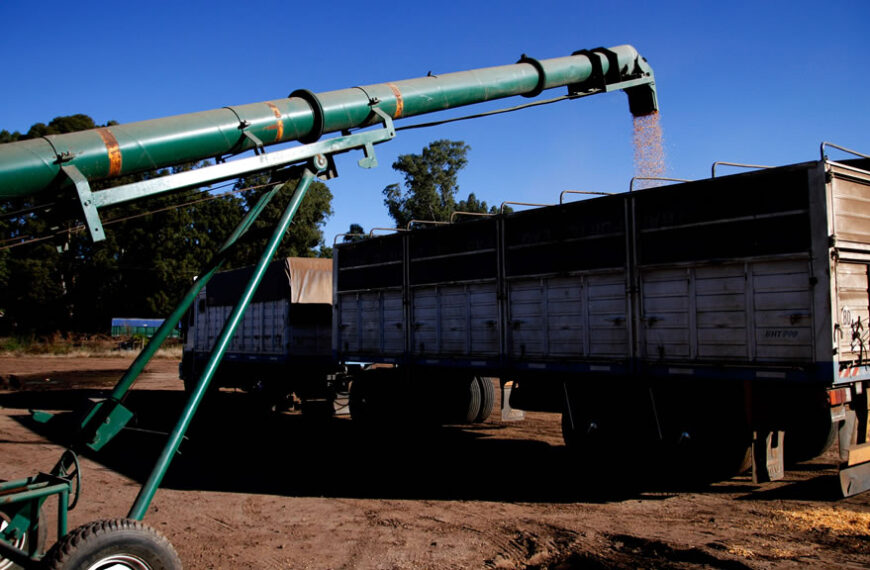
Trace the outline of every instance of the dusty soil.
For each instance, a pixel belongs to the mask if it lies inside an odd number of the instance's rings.
[[[839,500],[834,457],[830,453],[787,473],[785,481],[755,486],[748,476],[692,488],[655,476],[647,464],[608,465],[600,461],[575,462],[562,447],[558,415],[529,413],[524,422],[502,423],[496,416],[474,428],[449,427],[420,434],[396,425],[396,434],[360,433],[346,417],[319,423],[292,413],[264,414],[246,394],[220,393],[197,418],[145,520],[167,536],[188,568],[783,568],[803,566],[870,568],[870,494]],[[0,358],[0,478],[20,478],[51,467],[61,455],[65,431],[32,423],[27,409],[74,410],[89,398],[104,397],[130,361],[123,358],[14,358]],[[126,403],[138,413],[133,425],[99,453],[83,457],[83,495],[79,506],[70,513],[70,528],[101,518],[125,517],[165,438],[184,402],[175,359],[153,361]],[[55,505],[49,502],[47,514],[54,516]]]

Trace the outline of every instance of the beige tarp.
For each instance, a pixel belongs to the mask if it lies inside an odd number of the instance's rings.
[[[318,303],[332,304],[332,259],[290,257],[284,260],[284,273],[289,277],[291,289],[291,303],[301,303],[305,304]]]

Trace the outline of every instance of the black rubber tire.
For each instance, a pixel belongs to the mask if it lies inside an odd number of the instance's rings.
[[[473,421],[480,424],[489,418],[494,408],[495,398],[495,389],[493,383],[493,379],[489,377],[476,377],[475,379],[480,387],[480,397],[481,401],[479,410]]]
[[[711,481],[728,479],[746,472],[751,466],[751,429],[741,414],[713,411],[706,415],[700,415],[689,422],[686,428],[689,438],[683,441],[670,439],[665,446],[665,452],[670,460],[670,469],[676,474],[675,478],[687,483],[703,483]]]
[[[458,414],[458,423],[474,423],[481,411],[481,405],[482,401],[481,394],[481,385],[476,378],[471,378],[469,381],[460,383],[460,394]]]
[[[43,510],[40,508],[38,519],[39,517],[37,529],[28,533],[23,540],[18,541],[15,546],[29,553],[29,546],[35,539],[37,547],[36,552],[40,554],[44,552],[47,535],[47,527],[44,519]],[[19,570],[21,567],[0,556],[0,570]],[[0,509],[0,521],[7,521],[8,517],[3,509]],[[0,480],[1,483],[5,480]]]
[[[790,466],[810,460],[823,454],[832,446],[837,437],[839,425],[837,422],[832,422],[830,408],[825,397],[814,406],[807,406],[794,418],[785,427],[784,463]]]
[[[175,550],[167,539],[157,531],[139,521],[128,519],[108,519],[94,522],[81,526],[65,536],[49,551],[43,561],[44,568],[48,570],[61,570],[100,569],[103,563],[106,568],[129,568],[133,570],[182,570],[182,564]]]
[[[570,416],[567,411],[563,411],[561,415],[561,429],[564,443],[575,458],[583,459],[596,456],[592,451],[600,446],[600,436],[588,434],[588,418],[579,414],[580,410],[576,409],[573,414],[575,424],[572,428]]]
[[[564,443],[574,458],[584,461],[607,454],[612,444],[620,440],[610,426],[613,424],[612,417],[601,410],[593,410],[583,402],[575,402],[571,409],[570,415],[566,405],[563,409],[561,416],[561,429]]]
[[[410,414],[409,402],[413,402],[413,396],[409,399],[406,386],[402,372],[394,368],[375,368],[364,372],[355,376],[350,384],[349,401],[349,410],[353,421],[360,426],[381,428],[395,426],[397,422],[407,421]]]

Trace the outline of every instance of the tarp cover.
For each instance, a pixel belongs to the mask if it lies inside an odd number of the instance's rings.
[[[320,258],[305,258],[291,257],[284,260],[285,275],[289,278],[291,291],[291,303],[304,304],[321,303],[332,304],[332,260]]]
[[[262,302],[289,298],[292,304],[332,304],[332,260],[317,258],[286,258],[273,262],[268,266],[258,289],[251,302]],[[247,267],[216,274],[207,286],[207,303],[211,306],[234,306],[240,297],[243,290],[253,273],[253,267]]]

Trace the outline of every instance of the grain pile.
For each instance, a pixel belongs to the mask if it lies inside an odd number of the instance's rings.
[[[635,177],[664,177],[666,172],[662,130],[660,120],[660,116],[658,112],[643,116],[634,116],[633,121],[633,134],[635,173]],[[647,181],[641,181],[634,187],[639,188],[657,185],[653,182]]]
[[[870,513],[838,508],[821,507],[798,510],[781,510],[777,514],[783,517],[790,524],[804,530],[834,533],[838,535],[844,535],[870,537]]]

